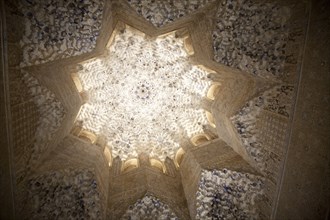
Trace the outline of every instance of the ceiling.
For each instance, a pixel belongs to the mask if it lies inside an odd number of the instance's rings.
[[[294,114],[301,68],[303,48],[306,38],[306,4],[301,2],[289,2],[277,1],[265,2],[245,0],[212,1],[204,0],[178,1],[129,0],[125,1],[79,0],[58,1],[54,0],[39,1],[21,0],[6,3],[8,35],[8,61],[11,127],[13,139],[13,167],[17,215],[34,219],[49,218],[70,219],[140,219],[268,219],[274,217],[283,180]]]
[[[81,108],[77,120],[82,122],[84,129],[97,135],[103,134],[106,138],[108,146],[114,157],[119,156],[123,160],[137,158],[140,153],[145,153],[152,157],[163,161],[168,157],[173,159],[183,140],[189,141],[193,136],[203,134],[203,127],[208,123],[205,110],[201,106],[202,99],[205,98],[211,82],[207,77],[208,72],[190,63],[188,54],[184,46],[184,40],[176,37],[174,32],[151,41],[141,32],[128,26],[123,30],[114,32],[113,40],[104,55],[81,64],[82,68],[77,74],[80,79],[83,89],[88,95],[88,100]]]

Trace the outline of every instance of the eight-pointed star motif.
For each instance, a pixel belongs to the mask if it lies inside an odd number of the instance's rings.
[[[88,102],[83,105],[77,119],[83,122],[83,128],[94,133],[105,135],[114,157],[119,156],[124,160],[138,156],[142,151],[152,157],[165,160],[167,156],[173,158],[183,139],[188,139],[197,134],[203,133],[203,126],[208,123],[205,112],[201,107],[201,102],[210,85],[206,71],[190,63],[184,47],[183,39],[175,37],[173,32],[153,40],[146,38],[144,34],[126,25],[125,30],[118,32],[104,55],[100,57],[82,63],[83,68],[78,73],[84,90],[88,92],[89,98]]]

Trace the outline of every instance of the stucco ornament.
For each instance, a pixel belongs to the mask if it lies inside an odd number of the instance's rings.
[[[119,156],[124,160],[135,157],[143,152],[161,160],[165,160],[167,156],[173,158],[176,152],[180,147],[180,142],[188,139],[197,134],[203,133],[203,126],[208,123],[205,112],[201,107],[201,100],[205,97],[211,82],[207,78],[207,72],[203,69],[193,65],[189,61],[187,52],[185,51],[183,39],[175,37],[175,33],[170,33],[164,36],[151,40],[142,33],[126,25],[125,30],[118,31],[106,52],[103,56],[82,63],[82,68],[78,73],[84,90],[88,92],[89,100],[83,106],[77,119],[83,122],[83,128],[94,133],[105,135],[114,157]]]

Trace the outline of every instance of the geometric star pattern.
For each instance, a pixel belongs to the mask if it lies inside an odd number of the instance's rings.
[[[77,120],[83,121],[83,128],[94,133],[105,135],[114,157],[119,156],[124,160],[136,157],[143,152],[163,161],[169,156],[172,160],[176,152],[180,147],[180,141],[190,138],[195,135],[203,133],[203,125],[207,124],[206,112],[200,107],[202,99],[206,94],[211,82],[208,80],[206,71],[189,63],[188,55],[184,48],[183,39],[175,37],[174,32],[153,40],[146,39],[141,32],[127,26],[125,30],[117,34],[104,56],[82,63],[82,70],[78,72],[83,88],[89,95],[87,103],[83,105]]]

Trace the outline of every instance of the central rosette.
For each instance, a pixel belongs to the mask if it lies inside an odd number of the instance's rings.
[[[152,92],[153,88],[151,86],[148,82],[139,82],[137,88],[136,87],[135,93],[138,99],[141,99],[145,101],[151,100]]]
[[[101,57],[82,63],[83,69],[78,72],[83,88],[90,95],[87,103],[83,105],[77,119],[83,122],[83,128],[94,133],[106,136],[109,147],[114,157],[119,155],[123,160],[136,157],[141,153],[146,153],[150,156],[164,161],[167,156],[173,158],[181,143],[194,135],[203,133],[203,125],[208,124],[205,113],[201,106],[201,101],[205,95],[210,83],[207,79],[207,72],[190,63],[181,38],[176,38],[174,33],[152,40],[146,39],[143,33],[127,26],[125,30],[117,33],[105,54]]]

